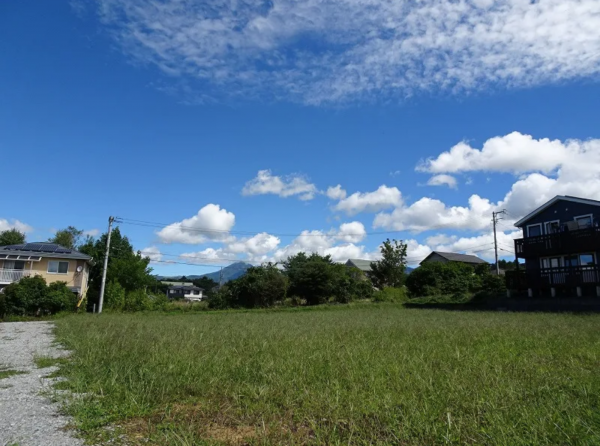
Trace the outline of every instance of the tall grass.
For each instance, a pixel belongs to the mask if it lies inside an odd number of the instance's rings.
[[[456,312],[432,310],[407,310],[398,305],[386,304],[329,311],[265,311],[179,315],[113,315],[73,317],[56,321],[59,340],[74,351],[71,363],[62,367],[72,391],[89,395],[72,403],[69,408],[81,429],[92,436],[103,425],[115,425],[113,437],[124,431],[133,442],[149,439],[152,444],[404,444],[408,445],[451,444],[527,445],[600,444],[600,316]]]

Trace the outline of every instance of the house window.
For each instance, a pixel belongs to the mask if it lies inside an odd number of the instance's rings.
[[[542,235],[542,227],[541,223],[539,224],[537,224],[528,226],[528,237],[533,237]]]
[[[175,290],[171,290],[173,289],[169,290],[170,295],[171,294],[175,294]]]
[[[583,266],[591,266],[595,264],[595,261],[594,254],[581,254],[579,257],[580,265]]]
[[[554,221],[546,222],[545,225],[546,234],[551,234],[559,232],[560,226],[560,222],[558,220]]]
[[[48,267],[47,271],[48,273],[57,274],[67,274],[68,270],[69,262],[63,261],[49,261],[48,263]]]
[[[591,214],[589,215],[582,216],[576,217],[574,218],[576,222],[577,222],[580,229],[593,227],[592,226],[592,216]]]
[[[575,267],[579,265],[579,256],[575,255],[576,256],[568,256],[564,258],[564,265],[567,267]]]
[[[542,268],[556,268],[560,267],[560,258],[543,258],[542,261]]]
[[[194,290],[193,293],[195,295],[200,295],[200,291],[196,290]]]

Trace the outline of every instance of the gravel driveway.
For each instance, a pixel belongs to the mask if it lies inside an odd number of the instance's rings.
[[[83,445],[83,441],[73,437],[72,432],[63,428],[70,422],[68,418],[58,414],[58,405],[52,403],[45,397],[40,395],[41,391],[50,389],[53,380],[44,377],[57,369],[52,367],[41,369],[35,368],[34,356],[50,356],[55,357],[64,356],[66,352],[52,345],[53,337],[51,331],[54,325],[49,322],[17,322],[15,323],[0,323],[0,368],[22,371],[26,373],[0,379],[0,446],[76,446]]]

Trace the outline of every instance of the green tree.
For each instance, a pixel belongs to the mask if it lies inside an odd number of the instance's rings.
[[[136,289],[138,290],[131,291],[126,294],[125,301],[124,310],[129,311],[143,311],[152,309],[152,302],[149,297],[143,289]]]
[[[269,263],[265,265],[257,267],[250,267],[247,271],[245,275],[229,283],[229,288],[231,291],[231,306],[236,307],[254,308],[259,307],[269,307],[273,305],[278,301],[284,301],[288,285],[287,278],[275,265]]]
[[[406,279],[406,285],[412,297],[457,294],[477,291],[481,289],[481,276],[475,274],[475,269],[469,265],[457,262],[428,262],[411,272]]]
[[[5,246],[25,243],[26,237],[24,233],[14,228],[0,232],[0,246]]]
[[[45,297],[41,304],[42,311],[50,314],[54,314],[63,311],[75,311],[77,306],[78,300],[78,296],[68,288],[65,282],[54,282],[48,285]]]
[[[381,290],[386,287],[400,287],[404,284],[405,276],[407,245],[402,241],[386,239],[381,246],[380,250],[382,255],[382,259],[371,263],[371,270],[367,274],[375,287]]]
[[[218,283],[209,277],[203,276],[193,281],[193,285],[203,289],[204,291],[203,295],[209,298],[214,294],[214,289],[217,287]]]
[[[74,311],[77,304],[77,296],[68,288],[64,282],[56,282],[47,286],[46,281],[40,276],[24,277],[19,281],[11,284],[4,289],[4,312],[7,314],[23,316],[33,316],[49,314],[54,314],[61,311]]]
[[[57,231],[53,237],[49,239],[49,242],[58,244],[67,248],[74,249],[78,249],[81,243],[84,231],[78,229],[73,226],[69,226],[65,229],[62,229]]]
[[[151,274],[152,270],[149,266],[150,258],[142,256],[140,252],[134,252],[133,247],[126,236],[121,235],[120,229],[116,227],[112,232],[107,274],[107,282],[117,282],[127,293],[138,290],[153,289],[156,280]],[[92,305],[96,303],[101,281],[103,264],[106,248],[107,233],[95,240],[87,240],[85,244],[79,247],[79,251],[91,256],[96,261],[90,269],[90,277],[89,281],[91,290],[88,294],[88,309],[91,309]]]
[[[106,285],[104,300],[104,304],[106,308],[119,311],[124,309],[125,304],[125,298],[126,294],[124,289],[118,281],[113,280]]]

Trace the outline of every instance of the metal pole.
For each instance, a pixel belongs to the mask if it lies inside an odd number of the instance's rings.
[[[108,263],[111,236],[112,228],[112,224],[115,219],[111,215],[109,218],[109,224],[108,229],[106,250],[104,258],[103,270],[102,277],[100,292],[99,297],[98,309],[98,313],[102,313],[104,296],[106,279]]]
[[[497,276],[499,276],[498,252],[497,239],[496,232],[497,214],[498,213],[494,212],[493,213],[493,224],[494,240],[495,252],[496,272]]]
[[[223,283],[223,267],[221,267],[220,272],[219,282],[219,286],[222,287]]]

